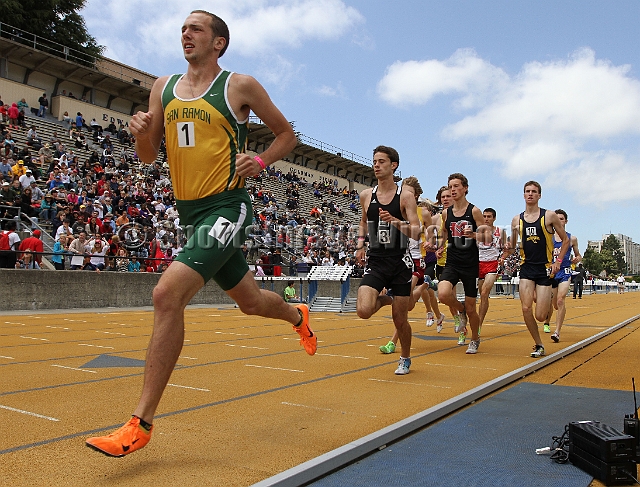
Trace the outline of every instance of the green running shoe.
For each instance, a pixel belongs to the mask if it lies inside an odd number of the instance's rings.
[[[391,341],[389,341],[386,345],[382,346],[379,347],[379,350],[384,354],[389,354],[394,353],[396,348],[395,344]]]

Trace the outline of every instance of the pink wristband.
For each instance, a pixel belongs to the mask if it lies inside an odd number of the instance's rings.
[[[263,170],[266,169],[266,165],[262,159],[259,156],[255,156],[254,159],[255,160],[257,161]]]

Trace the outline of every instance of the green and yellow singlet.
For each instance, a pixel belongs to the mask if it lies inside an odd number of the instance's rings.
[[[227,93],[229,81],[233,73],[226,71],[221,71],[204,94],[194,99],[182,99],[177,96],[175,90],[177,84],[184,75],[178,74],[170,76],[162,91],[162,97],[167,155],[175,197],[179,200],[196,200],[234,189],[244,187],[244,179],[236,175],[235,159],[237,154],[244,151],[248,130],[247,120],[239,121],[229,106],[227,100]]]

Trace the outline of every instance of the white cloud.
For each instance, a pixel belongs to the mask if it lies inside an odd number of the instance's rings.
[[[338,81],[338,84],[334,87],[329,86],[325,85],[322,86],[315,91],[322,96],[330,97],[334,97],[345,98],[345,89],[342,83]]]
[[[329,40],[343,35],[353,26],[363,21],[361,14],[352,7],[347,7],[342,0],[306,0],[302,1],[283,1],[276,5],[270,5],[270,2],[258,2],[252,1],[248,3],[246,12],[229,21],[230,28],[241,34],[235,40],[235,48],[245,55],[252,56],[277,49],[298,47],[304,42],[310,40]]]
[[[595,137],[601,139],[626,133],[637,132],[640,128],[640,82],[628,76],[629,66],[616,67],[605,61],[597,61],[592,50],[583,49],[567,60],[545,63],[531,62],[500,91],[495,101],[482,109],[479,113],[468,117],[450,127],[449,135],[455,138],[461,137],[515,134],[565,135],[582,138]]]
[[[436,60],[396,62],[387,68],[385,75],[378,84],[378,93],[382,99],[392,105],[398,106],[421,105],[426,103],[435,96],[441,94],[463,94],[458,103],[467,108],[473,107],[489,92],[503,85],[507,78],[506,74],[500,69],[483,60],[472,49],[460,49],[444,62]]]
[[[261,81],[278,87],[281,89],[285,89],[294,77],[299,73],[303,66],[296,65],[286,58],[279,55],[274,55],[269,58],[268,62],[261,62],[256,67],[256,77],[260,79]]]
[[[205,8],[223,18],[230,28],[230,49],[236,54],[248,57],[283,55],[281,51],[298,48],[305,42],[334,39],[348,33],[349,29],[365,20],[355,8],[346,5],[342,0],[283,0],[276,2],[265,0],[210,0]],[[87,23],[90,33],[96,37],[99,43],[108,47],[105,55],[134,66],[139,66],[155,74],[163,74],[169,65],[183,59],[180,43],[180,29],[182,22],[192,10],[202,8],[202,2],[198,0],[183,0],[179,2],[165,2],[161,8],[156,0],[90,0],[82,13]]]
[[[602,209],[610,207],[610,203],[617,202],[633,201],[638,199],[638,193],[635,189],[635,183],[640,180],[640,164],[631,161],[624,154],[614,151],[601,151],[588,155],[577,163],[567,165],[557,171],[547,180],[550,187],[569,189],[576,196],[576,200],[585,205],[595,205]],[[631,188],[631,190],[620,190],[623,188]]]
[[[566,59],[544,62],[530,62],[515,76],[509,76],[502,70],[481,59],[472,50],[459,50],[447,61],[436,60],[397,62],[390,66],[378,86],[380,97],[393,106],[420,106],[437,95],[451,95],[455,115],[462,109],[470,114],[443,129],[442,136],[462,148],[473,158],[498,164],[504,174],[511,179],[541,178],[553,173],[548,182],[551,186],[568,187],[584,205],[590,202],[584,193],[596,195],[599,202],[640,198],[637,192],[622,194],[611,189],[621,176],[628,180],[639,180],[640,168],[637,155],[640,150],[640,81],[630,76],[630,66],[615,66],[607,60],[598,60],[591,49],[580,49]]]

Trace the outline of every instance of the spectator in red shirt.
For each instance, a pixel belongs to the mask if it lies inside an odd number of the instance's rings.
[[[40,230],[35,229],[33,232],[31,237],[26,238],[20,243],[19,250],[22,254],[22,259],[28,269],[29,268],[40,269],[42,261],[42,254],[37,254],[44,251],[43,244],[40,238],[41,234]],[[39,252],[33,255],[31,252]]]
[[[104,174],[104,170],[101,165],[99,161],[98,161],[94,163],[93,168],[94,171],[97,176]]]

